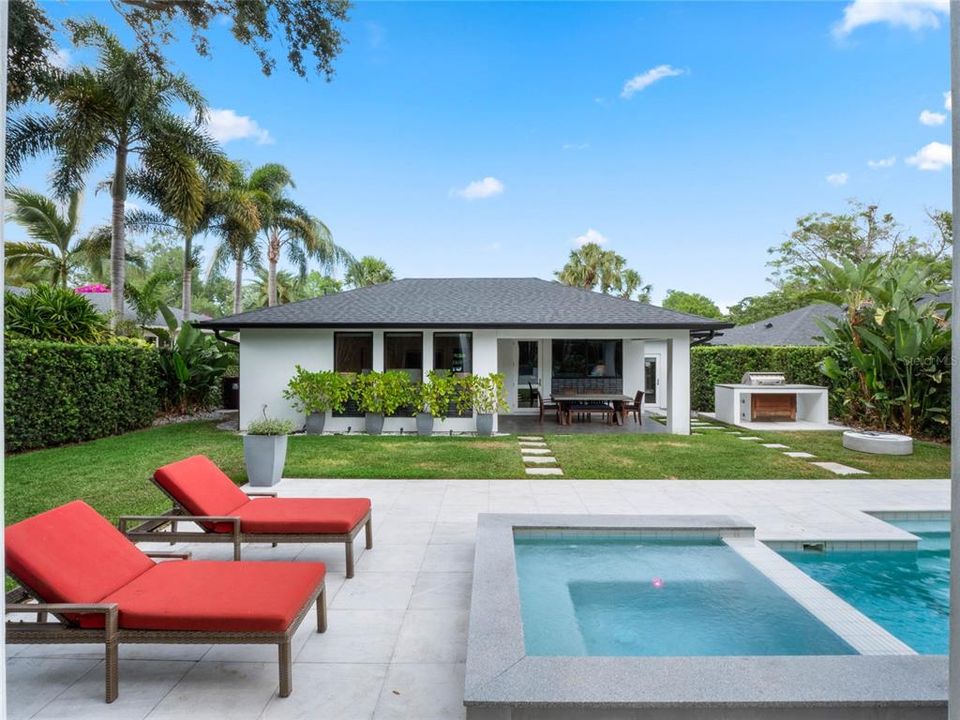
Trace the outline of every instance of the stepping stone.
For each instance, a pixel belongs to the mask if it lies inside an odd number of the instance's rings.
[[[729,430],[725,430],[724,432],[730,434],[737,435],[741,435],[742,431]]]
[[[854,475],[869,474],[869,472],[858,469],[835,462],[812,462],[811,464],[841,476]]]
[[[524,469],[527,476],[563,476],[563,471],[558,467],[530,467]]]
[[[788,449],[789,446],[779,443],[762,443],[763,447],[774,449]]]
[[[704,434],[701,432],[691,432],[690,434],[693,436],[701,436]]]
[[[545,439],[541,436],[518,436],[518,441],[532,441],[541,442]]]
[[[523,456],[538,455],[547,455],[551,454],[551,450],[544,448],[521,448],[521,452]]]
[[[535,456],[528,456],[523,458],[524,463],[539,464],[556,464],[557,460],[553,457]]]
[[[547,448],[547,443],[543,442],[524,441],[519,443],[521,448]]]
[[[742,436],[737,439],[748,441],[755,441],[763,439],[758,436]]]
[[[796,451],[790,452],[784,452],[783,455],[793,458],[802,458],[807,459],[817,457],[813,454],[808,452]]]

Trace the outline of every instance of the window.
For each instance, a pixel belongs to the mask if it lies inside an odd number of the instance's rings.
[[[434,333],[434,361],[433,366],[435,370],[445,370],[455,374],[470,374],[472,370],[472,333]]]
[[[384,370],[401,370],[407,372],[413,382],[417,383],[421,382],[423,373],[422,350],[422,333],[384,333]]]
[[[358,374],[372,371],[373,337],[372,333],[358,333],[344,332],[334,334],[334,370],[343,373],[354,373]],[[359,417],[363,416],[353,399],[350,399],[342,411],[332,413],[336,417]]]
[[[565,340],[555,339],[552,343],[552,369],[554,378],[622,378],[622,340]]]

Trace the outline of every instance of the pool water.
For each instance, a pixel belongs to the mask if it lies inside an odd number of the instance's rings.
[[[855,654],[853,649],[721,541],[688,540],[616,539],[599,535],[573,539],[514,538],[525,646],[529,656],[712,656],[785,655],[832,655]]]
[[[921,654],[948,654],[949,592],[949,523],[945,521],[891,522],[920,538],[917,552],[786,552],[780,553],[817,581],[824,585]]]

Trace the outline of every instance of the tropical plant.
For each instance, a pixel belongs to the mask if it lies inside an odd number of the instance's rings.
[[[323,413],[327,411],[342,411],[350,397],[352,383],[350,377],[334,371],[309,371],[297,364],[295,376],[289,381],[288,386],[283,392],[283,397],[291,401],[296,410],[307,414],[314,413]]]
[[[898,430],[907,434],[919,433],[942,434],[950,420],[950,356],[951,350],[950,305],[934,303],[930,298],[943,288],[925,265],[917,261],[888,264],[873,261],[856,265],[848,261],[840,265],[823,261],[824,283],[834,283],[837,291],[822,294],[825,299],[843,300],[847,311],[842,317],[819,323],[831,353],[823,360],[822,369],[840,395],[848,421],[883,430]]]
[[[102,342],[108,335],[107,319],[101,314],[81,295],[58,286],[42,285],[34,288],[27,294],[18,295],[8,292],[5,296],[5,332],[10,336],[26,339],[56,341],[68,343],[90,344]]]
[[[418,411],[430,414],[432,417],[444,420],[448,416],[451,406],[455,401],[459,379],[446,372],[429,371],[427,381],[419,384],[415,388],[415,394],[414,403]]]
[[[268,307],[269,303],[269,271],[264,268],[257,268],[253,282],[244,287],[244,308],[250,308]],[[274,279],[276,296],[279,304],[285,304],[302,299],[302,284],[299,278],[287,271],[282,270],[277,272]]]
[[[364,373],[355,376],[352,384],[351,397],[362,412],[370,414],[394,415],[399,409],[412,405],[414,401],[413,386],[410,377],[405,371],[392,371]]]
[[[371,256],[365,256],[349,264],[345,277],[345,282],[354,288],[368,287],[393,281],[395,277],[394,271],[384,260]]]
[[[140,326],[154,325],[156,317],[160,310],[161,306],[167,306],[164,301],[167,286],[176,278],[171,272],[161,271],[152,274],[146,278],[144,282],[138,286],[127,283],[124,290],[126,299],[133,307],[136,313],[136,319]],[[184,313],[185,320],[188,316]]]
[[[98,54],[97,68],[82,67],[65,73],[48,91],[51,112],[29,112],[10,121],[7,142],[7,169],[16,174],[27,158],[52,150],[55,154],[52,184],[56,194],[65,195],[84,186],[84,175],[103,160],[112,159],[113,171],[109,185],[112,203],[111,224],[111,259],[112,323],[122,320],[125,277],[125,209],[128,167],[132,158],[139,158],[143,170],[156,174],[171,191],[181,193],[191,222],[197,221],[202,209],[203,171],[215,173],[224,161],[217,144],[200,129],[205,109],[203,98],[184,76],[156,70],[141,54],[126,50],[117,38],[98,22],[68,22],[74,45],[93,48]],[[178,104],[183,103],[193,115],[192,120],[184,120]]]
[[[598,290],[605,294],[616,294],[626,299],[631,299],[636,293],[640,302],[648,302],[652,286],[642,284],[642,278],[638,272],[626,267],[626,259],[612,250],[604,250],[598,243],[590,242],[571,252],[566,265],[554,274],[559,281],[565,284],[589,290]]]
[[[177,322],[168,308],[161,306],[160,310],[168,324],[170,343],[169,347],[160,349],[160,363],[166,386],[164,394],[166,409],[182,413],[193,409],[210,407],[218,398],[219,382],[229,368],[237,366],[236,352],[232,347],[201,331],[187,321],[178,328]]]
[[[11,207],[8,218],[26,231],[31,241],[10,241],[5,244],[5,263],[10,271],[21,276],[33,274],[63,288],[67,287],[71,276],[78,267],[85,267],[92,275],[110,255],[110,237],[97,229],[78,239],[82,194],[78,191],[71,192],[66,203],[62,204],[40,193],[21,188],[11,188],[6,192]]]
[[[509,411],[504,386],[504,375],[499,373],[493,373],[486,375],[469,375],[458,379],[459,391],[457,399],[457,408],[462,413],[472,411],[481,414],[491,414]]]

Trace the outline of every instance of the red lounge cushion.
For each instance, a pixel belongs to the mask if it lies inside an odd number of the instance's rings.
[[[191,514],[198,515],[234,515],[237,508],[249,502],[249,498],[208,457],[198,455],[163,466],[156,471],[154,476],[159,485]]]
[[[314,499],[292,498],[264,498],[251,501],[234,512],[241,519],[241,530],[246,533],[281,534],[344,534],[353,529],[370,510],[371,500],[364,498],[332,498]],[[219,532],[230,532],[230,524],[218,523],[214,529]]]
[[[286,630],[326,576],[323,563],[299,562],[228,562],[227,561],[163,561],[102,600],[117,603],[119,607],[119,627],[124,629],[225,632],[282,632]],[[102,617],[85,616],[81,624],[86,627],[102,627]]]
[[[94,603],[156,566],[154,562],[140,551],[115,528],[86,503],[77,500],[7,527],[5,531],[5,552],[7,569],[47,602]]]

